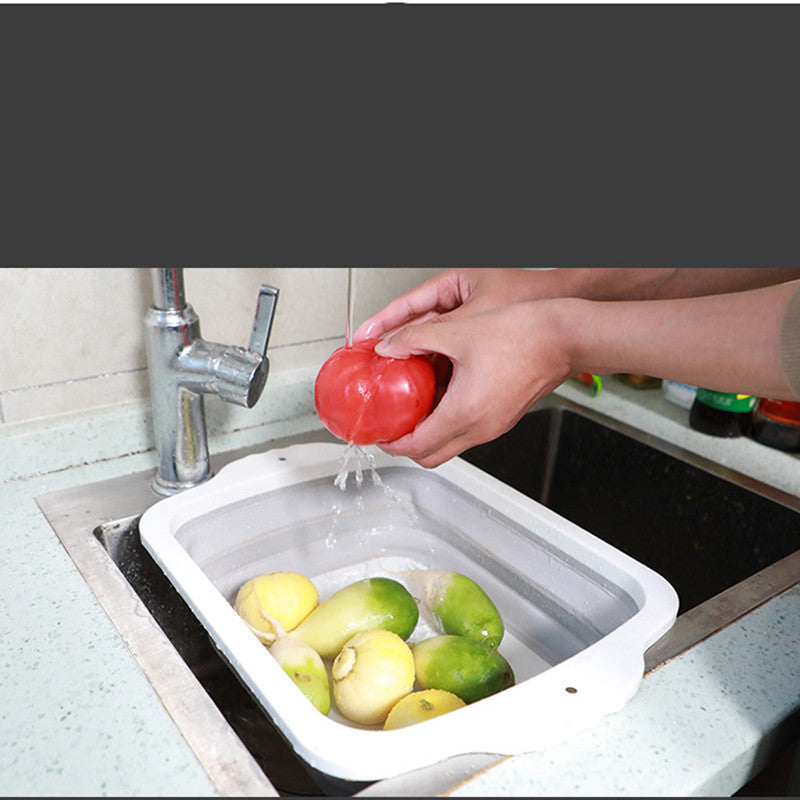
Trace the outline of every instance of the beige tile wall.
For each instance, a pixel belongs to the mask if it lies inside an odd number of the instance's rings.
[[[145,268],[4,268],[0,276],[0,422],[11,423],[146,398],[149,391],[142,331],[145,311],[151,300],[150,270]],[[278,286],[280,293],[270,344],[271,373],[321,364],[328,353],[345,340],[347,269],[343,268],[185,268],[186,298],[199,315],[202,335],[206,340],[235,345],[247,345],[259,284],[265,282]],[[354,318],[357,324],[398,294],[440,270],[403,268],[357,268]]]

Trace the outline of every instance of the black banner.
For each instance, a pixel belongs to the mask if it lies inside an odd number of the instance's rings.
[[[797,99],[800,80],[798,5],[450,5],[386,3],[347,5],[0,5],[0,264],[10,266],[160,265],[349,266],[796,266],[800,257],[800,156]]]

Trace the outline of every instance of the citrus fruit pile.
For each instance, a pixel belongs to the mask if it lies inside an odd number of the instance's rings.
[[[357,723],[389,730],[405,727],[460,708],[514,685],[513,669],[497,649],[504,634],[504,625],[495,605],[478,584],[460,573],[443,570],[419,570],[409,574],[408,581],[417,598],[400,582],[386,577],[369,578],[349,584],[321,603],[312,580],[297,572],[271,572],[252,578],[240,587],[233,607],[316,709],[327,716],[334,702],[341,715]],[[438,634],[412,645],[407,642],[419,620],[421,608]]]

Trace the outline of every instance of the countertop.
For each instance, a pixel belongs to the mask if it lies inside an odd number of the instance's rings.
[[[0,427],[0,772],[0,793],[7,796],[214,796],[216,790],[35,502],[37,495],[156,467],[148,408],[135,402],[81,413]],[[621,710],[565,743],[540,752],[508,758],[450,791],[453,796],[652,796],[729,796],[748,780],[772,740],[797,721],[800,696],[800,587],[795,586],[646,676],[637,694]],[[688,427],[688,412],[666,401],[659,390],[635,390],[614,379],[605,379],[602,393],[594,398],[573,380],[558,389],[557,393],[800,497],[800,459],[745,439],[723,440],[697,433]],[[250,445],[320,428],[312,407],[313,374],[299,370],[272,377],[263,399],[252,412],[207,403],[212,454]]]

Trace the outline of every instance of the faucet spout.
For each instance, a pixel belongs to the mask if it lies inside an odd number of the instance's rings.
[[[145,319],[146,345],[156,446],[159,458],[159,466],[151,487],[159,494],[170,495],[199,484],[211,477],[203,396],[209,393],[218,394],[224,401],[252,409],[263,392],[269,370],[267,350],[278,293],[278,288],[261,284],[255,318],[248,348],[213,343],[202,340],[198,316],[185,298],[182,268],[152,268],[151,275],[153,290],[153,305],[148,309]]]
[[[269,363],[267,358],[255,354],[242,348],[211,343],[198,339],[178,353],[176,366],[182,377],[183,387],[199,392],[218,394],[225,401],[251,409],[260,397],[267,378]]]

